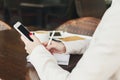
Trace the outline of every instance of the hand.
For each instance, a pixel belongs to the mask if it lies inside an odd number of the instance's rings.
[[[42,43],[46,48],[46,49],[52,53],[52,54],[57,53],[65,53],[66,51],[66,49],[63,43],[61,42],[52,41],[50,45],[46,45],[49,43],[47,42]]]
[[[29,36],[33,39],[33,42],[27,39],[23,36],[21,36],[22,41],[25,43],[25,49],[28,54],[30,54],[34,48],[38,45],[42,45],[38,38],[32,34],[32,35]]]

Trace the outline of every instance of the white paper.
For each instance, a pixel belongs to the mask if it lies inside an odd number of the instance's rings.
[[[86,39],[91,39],[93,37],[85,35],[76,34],[65,32],[64,33],[62,36],[64,37],[73,36],[77,36],[82,37]]]
[[[69,60],[70,56],[69,54],[54,54],[54,56],[57,60],[58,64],[63,65],[68,65],[69,64]]]
[[[56,54],[58,53],[54,54],[54,55],[57,60],[58,64],[63,65],[68,65],[69,64],[69,60],[70,56],[69,54],[63,54],[65,53],[61,54]],[[76,34],[65,32],[62,33],[62,38],[70,36],[78,36],[82,37],[86,39],[91,39],[93,37],[89,36]],[[57,41],[57,38],[56,39]],[[59,40],[59,39],[58,38],[58,40]]]

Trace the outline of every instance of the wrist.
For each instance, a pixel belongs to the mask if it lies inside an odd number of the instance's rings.
[[[61,49],[62,53],[64,53],[66,52],[66,48],[63,42],[60,42],[60,44],[62,48],[61,47],[62,51]]]

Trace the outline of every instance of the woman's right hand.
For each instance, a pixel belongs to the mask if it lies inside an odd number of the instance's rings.
[[[65,45],[61,42],[52,41],[50,45],[46,45],[49,43],[47,42],[42,43],[46,48],[46,49],[52,53],[52,54],[57,53],[65,53],[66,51]]]

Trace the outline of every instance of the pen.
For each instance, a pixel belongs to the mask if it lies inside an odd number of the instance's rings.
[[[55,31],[52,31],[52,34],[47,45],[47,46],[50,45],[50,44],[55,33]]]

